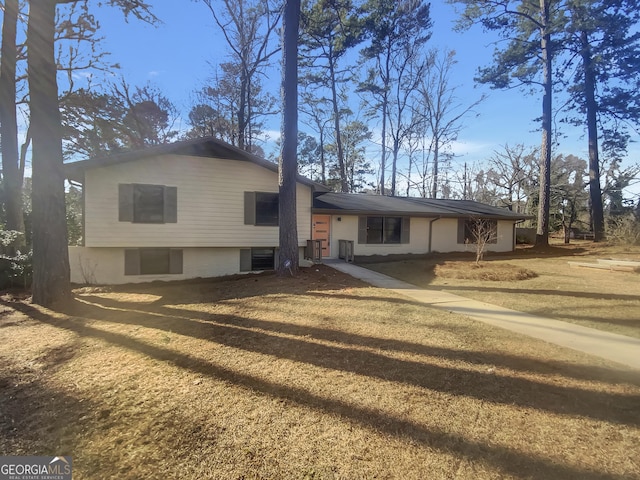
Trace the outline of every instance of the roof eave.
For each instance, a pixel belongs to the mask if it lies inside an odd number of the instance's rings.
[[[477,215],[465,214],[442,213],[430,212],[417,212],[395,211],[365,210],[344,209],[336,208],[322,208],[312,207],[312,213],[317,214],[343,215],[366,216],[406,216],[424,218],[468,218]],[[476,216],[479,218],[501,220],[517,222],[535,218],[530,215],[515,216],[495,215],[487,214]]]
[[[227,160],[242,161],[248,161],[274,172],[278,173],[278,165],[263,158],[245,151],[239,148],[212,137],[187,140],[170,144],[154,146],[143,149],[113,154],[108,156],[83,160],[64,164],[65,177],[70,180],[82,183],[84,179],[84,172],[89,169],[110,166],[156,156],[172,154],[189,156],[193,155],[215,157]],[[329,192],[328,188],[320,184],[298,174],[296,178],[298,182],[311,187],[318,192]],[[206,155],[213,150],[213,145],[220,150],[214,155]]]

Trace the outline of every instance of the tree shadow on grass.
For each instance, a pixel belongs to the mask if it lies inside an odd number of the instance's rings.
[[[81,294],[92,293],[121,293],[147,295],[153,295],[159,297],[155,303],[162,304],[189,303],[210,303],[227,300],[248,298],[273,294],[280,294],[284,291],[293,294],[301,294],[313,289],[319,292],[347,288],[370,288],[370,285],[325,265],[318,265],[308,268],[302,268],[296,277],[282,277],[272,272],[255,273],[211,278],[201,278],[189,280],[164,282],[160,281],[133,284],[100,286],[79,286],[77,291]]]
[[[614,385],[623,383],[640,386],[640,373],[595,366],[586,367],[552,359],[539,359],[501,353],[471,350],[450,349],[390,338],[381,338],[331,329],[299,324],[225,315],[219,315],[191,310],[183,310],[173,307],[167,309],[165,304],[144,305],[144,310],[138,305],[84,294],[80,301],[92,303],[95,309],[89,309],[88,314],[94,318],[115,321],[108,309],[122,309],[139,312],[143,314],[152,313],[170,318],[176,316],[190,320],[199,320],[237,327],[257,329],[300,337],[333,342],[349,346],[366,347],[382,351],[395,351],[462,361],[475,365],[484,365],[488,367],[503,367],[518,371],[551,375],[556,374],[581,380],[592,380]],[[332,294],[331,298],[339,298],[354,301],[376,301],[383,302],[399,300],[403,303],[414,305],[429,310],[424,304],[410,300],[384,297],[367,297],[348,295]],[[69,313],[82,314],[84,306],[79,308]],[[441,325],[433,328],[441,329],[449,326]],[[307,295],[321,295],[310,291]],[[105,309],[101,314],[100,308]]]
[[[75,355],[75,341],[66,345],[54,348],[42,354],[33,361],[41,365],[37,369],[29,365],[4,365],[0,370],[0,413],[0,449],[3,455],[74,455],[77,444],[75,440],[81,425],[86,426],[86,422],[79,419],[90,417],[94,410],[92,401],[85,399],[81,400],[49,386],[46,379],[54,373],[56,368]]]
[[[363,342],[371,343],[371,339],[353,335],[346,343],[338,332],[331,333],[341,345],[327,345],[309,341],[305,336],[322,335],[321,330],[304,327],[297,333],[298,339],[280,335],[288,330],[281,325],[271,325],[267,322],[233,315],[216,315],[194,316],[194,312],[175,309],[163,309],[151,311],[126,309],[120,304],[121,314],[95,304],[85,306],[83,318],[100,318],[113,324],[142,326],[211,342],[229,347],[329,369],[351,373],[387,381],[394,381],[455,395],[460,395],[500,404],[527,407],[558,414],[575,415],[621,424],[640,425],[638,411],[640,396],[629,396],[561,386],[518,377],[499,376],[492,373],[466,370],[462,368],[444,367],[435,364],[394,358],[376,352],[353,348]],[[492,365],[505,365],[513,359],[494,354],[482,360],[493,360]],[[464,354],[454,350],[439,350],[437,355],[445,358],[458,357]],[[398,340],[395,344],[401,352],[412,347]]]
[[[475,462],[492,466],[507,475],[535,478],[578,478],[588,480],[622,479],[622,476],[582,469],[578,466],[562,465],[535,454],[523,454],[507,447],[487,444],[441,430],[431,429],[407,420],[382,414],[378,411],[319,396],[301,388],[280,384],[228,369],[185,353],[173,351],[115,332],[94,328],[88,320],[80,318],[55,319],[32,306],[21,303],[10,305],[34,319],[74,333],[81,337],[98,339],[145,355],[150,358],[168,363],[203,376],[227,382],[275,398],[288,400],[294,404],[341,417],[345,420],[373,430],[421,444]],[[540,391],[543,396],[549,392]],[[580,392],[570,392],[574,395]]]
[[[140,464],[153,459],[143,458],[138,448],[153,442],[151,449],[156,458],[168,459],[166,463],[173,467],[176,458],[191,460],[195,463],[199,454],[197,448],[216,437],[215,427],[207,428],[193,419],[189,410],[171,409],[170,413],[155,410],[152,422],[142,423],[148,430],[143,430],[135,423],[140,419],[144,422],[146,411],[137,412],[129,406],[121,407],[118,401],[136,396],[130,385],[116,384],[122,394],[115,400],[110,394],[105,398],[105,390],[113,391],[115,386],[107,381],[98,387],[87,390],[77,389],[55,380],[55,373],[76,356],[81,341],[77,335],[74,340],[41,353],[30,363],[0,365],[0,451],[2,455],[15,456],[37,455],[42,456],[72,456],[74,478],[157,478],[166,466]],[[116,444],[126,442],[121,449],[91,447],[94,442],[101,442],[106,437]],[[162,478],[182,478],[183,469],[178,476],[176,471],[162,474]],[[135,474],[130,470],[143,471],[145,475]],[[24,327],[24,322],[17,322],[19,328]],[[119,428],[124,421],[127,428]],[[185,474],[183,478],[195,478]]]

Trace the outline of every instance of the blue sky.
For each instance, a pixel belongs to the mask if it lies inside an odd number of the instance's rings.
[[[163,93],[171,99],[186,117],[194,93],[213,71],[212,65],[225,60],[226,46],[207,7],[200,2],[192,0],[154,1],[154,11],[163,23],[157,26],[151,26],[132,19],[127,24],[119,10],[106,7],[97,8],[95,12],[101,24],[104,50],[111,53],[110,61],[120,63],[121,69],[116,74],[123,75],[130,84],[141,85],[151,82],[159,87]],[[534,147],[540,143],[539,123],[534,120],[541,112],[541,96],[528,96],[518,90],[491,90],[487,87],[475,85],[473,79],[478,67],[490,65],[495,37],[476,27],[464,33],[454,32],[455,7],[442,1],[433,1],[431,14],[434,24],[430,46],[456,50],[457,63],[454,69],[453,83],[459,86],[457,94],[463,104],[472,103],[485,93],[489,97],[474,110],[479,116],[467,118],[454,149],[458,164],[480,165],[505,143],[513,145],[520,143]],[[586,140],[580,128],[562,132],[566,135],[555,153],[574,154],[587,159]],[[629,150],[629,163],[638,161],[640,149],[636,143]],[[280,71],[274,68],[271,80],[276,95]],[[276,133],[279,129],[278,118],[270,128]],[[370,148],[373,157],[376,153]]]

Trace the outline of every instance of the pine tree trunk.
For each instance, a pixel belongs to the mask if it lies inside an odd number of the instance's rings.
[[[17,19],[19,8],[19,0],[6,0],[4,14],[2,30],[2,44],[0,58],[0,129],[2,164],[2,171],[4,183],[4,201],[6,216],[6,229],[25,233],[22,199],[22,189],[23,181],[19,166],[19,157],[17,131],[16,98],[16,66],[17,54],[16,41]],[[24,234],[13,246],[12,250],[25,250],[25,239]]]
[[[329,67],[331,81],[332,103],[336,141],[337,154],[340,177],[341,192],[345,193],[349,192],[345,161],[344,149],[342,139],[340,121],[341,116],[338,101],[338,96],[336,83],[335,60],[333,57],[333,52],[330,52]]]
[[[33,141],[32,160],[32,184],[33,188],[32,205],[33,229],[33,302],[45,306],[50,306],[70,298],[70,279],[65,208],[63,164],[60,117],[54,53],[54,42],[56,2],[52,0],[31,1],[27,34],[28,42],[28,60],[31,124]]]
[[[393,150],[392,165],[391,188],[391,196],[396,196],[397,169],[397,165],[399,153],[400,144],[398,139],[394,139]]]
[[[297,71],[298,37],[300,10],[300,0],[287,0],[284,5],[283,28],[283,79],[282,88],[283,106],[282,147],[279,165],[279,238],[280,250],[277,270],[279,274],[295,274],[298,269],[298,244],[296,206],[297,145],[298,95],[297,89],[298,79]]]
[[[437,198],[439,175],[439,138],[436,134],[434,141],[433,171],[433,181],[431,194],[431,198],[435,199]]]
[[[584,81],[585,103],[587,118],[589,160],[589,185],[592,222],[594,233],[594,241],[601,241],[605,238],[604,225],[604,216],[600,178],[598,143],[597,106],[595,95],[596,81],[593,69],[591,53],[588,38],[586,32],[581,33],[583,67],[585,76]]]
[[[544,88],[542,120],[542,134],[540,168],[539,206],[538,213],[538,221],[536,239],[536,246],[548,246],[549,242],[550,189],[552,122],[552,62],[551,39],[548,31],[549,17],[549,0],[540,0],[540,3],[544,25],[541,34],[541,55],[543,63],[543,80]]]
[[[387,117],[388,101],[386,92],[385,91],[381,108],[382,110],[382,121],[381,144],[381,151],[380,194],[385,195],[385,187],[386,177],[385,179],[386,161],[387,154],[386,141]]]

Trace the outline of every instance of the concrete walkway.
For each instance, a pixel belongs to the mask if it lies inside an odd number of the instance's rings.
[[[483,302],[436,290],[428,290],[355,265],[338,260],[325,259],[324,263],[333,268],[377,287],[388,289],[422,303],[462,315],[499,327],[603,358],[640,370],[640,339],[624,336],[561,321],[549,319],[519,312]]]

